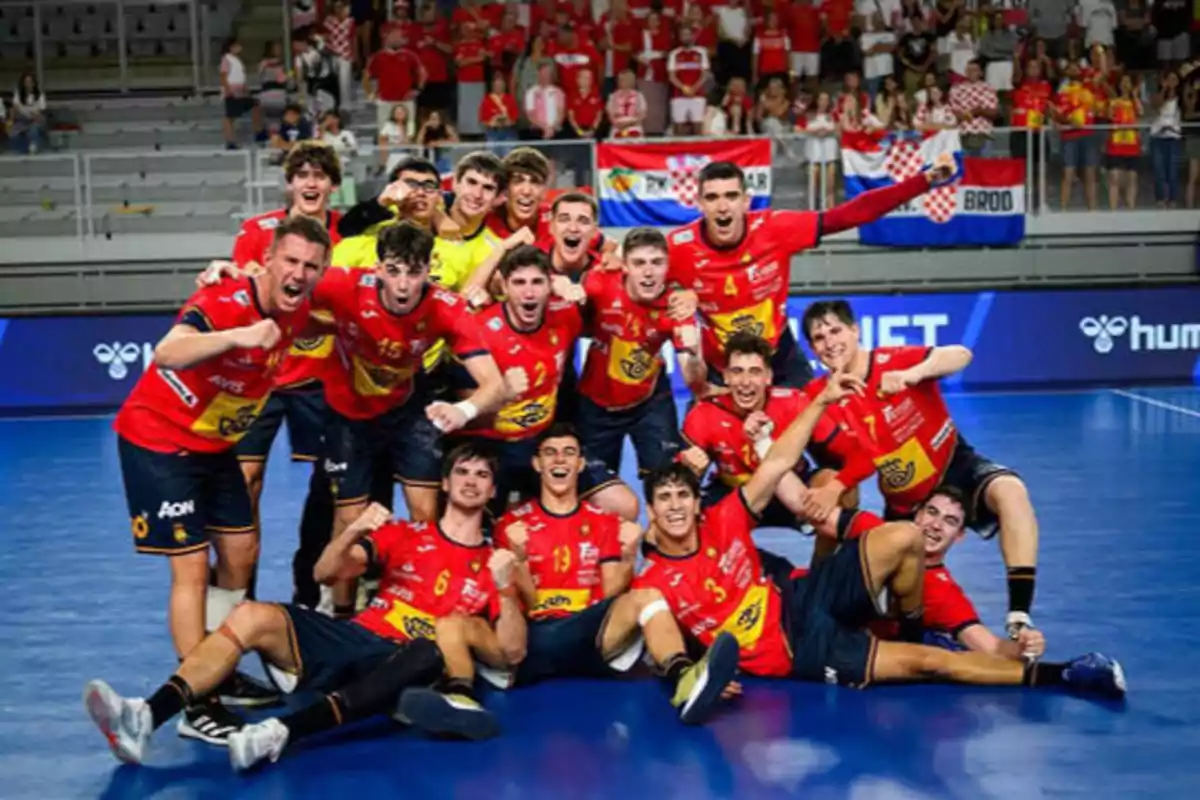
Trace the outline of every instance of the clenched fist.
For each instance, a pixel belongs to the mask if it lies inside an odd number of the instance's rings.
[[[693,446],[686,449],[680,455],[680,459],[682,463],[698,475],[702,475],[708,468],[711,463],[711,460],[705,451],[698,447]]]
[[[764,411],[754,411],[747,416],[744,422],[744,432],[752,443],[764,436],[769,436],[773,430],[774,426],[772,421]]]
[[[507,526],[504,530],[505,538],[509,547],[518,560],[524,561],[526,558],[526,551],[529,535],[528,528],[524,522],[519,521]]]
[[[515,367],[506,370],[503,377],[506,391],[510,399],[514,400],[522,396],[529,388],[529,380],[528,375],[525,369],[520,367]]]
[[[489,559],[488,568],[498,589],[502,590],[508,588],[512,582],[512,575],[517,559],[513,552],[505,549],[499,549],[494,551]]]
[[[350,525],[356,532],[365,533],[374,532],[389,521],[391,517],[390,510],[378,502],[374,502]]]
[[[271,319],[264,319],[250,325],[228,330],[227,334],[234,347],[245,349],[252,349],[256,348],[269,349],[275,346],[280,340],[282,333],[277,323]]]
[[[622,559],[626,561],[635,561],[642,536],[642,530],[639,524],[629,521],[623,521],[620,525],[618,536],[621,549]]]

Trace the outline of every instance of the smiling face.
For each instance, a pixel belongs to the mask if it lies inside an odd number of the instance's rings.
[[[328,255],[326,248],[299,235],[289,234],[274,244],[267,256],[267,273],[271,282],[269,297],[271,308],[287,314],[296,311],[311,294],[324,269]]]
[[[661,535],[667,537],[675,544],[684,544],[688,538],[694,535],[700,510],[700,498],[689,486],[680,481],[668,481],[657,486],[651,493],[648,511],[648,516]]]
[[[332,180],[319,165],[309,163],[301,166],[297,169],[288,185],[291,193],[293,209],[299,214],[315,218],[324,218],[333,186]]]
[[[561,202],[554,211],[550,227],[550,231],[555,243],[555,247],[561,257],[568,262],[578,262],[586,256],[588,244],[594,239],[598,229],[595,215],[590,204],[581,202]]]
[[[495,477],[490,466],[486,460],[479,458],[464,458],[453,465],[448,476],[442,479],[442,490],[446,494],[448,504],[461,511],[470,512],[482,511],[495,494]]]
[[[557,436],[543,441],[533,459],[533,468],[540,475],[542,491],[561,499],[576,497],[578,493],[578,479],[586,464],[580,443],[575,436]]]
[[[519,225],[535,225],[546,189],[545,183],[532,174],[520,172],[513,172],[509,180],[507,206],[510,214]]]
[[[389,312],[396,314],[405,314],[413,310],[420,301],[424,287],[428,279],[428,264],[411,265],[395,258],[387,258],[376,265],[376,270],[382,303]]]
[[[537,328],[543,322],[551,290],[549,276],[541,269],[534,266],[525,266],[516,268],[504,281],[505,301],[510,320],[523,329]]]
[[[945,495],[935,494],[920,507],[915,518],[915,523],[922,532],[926,557],[931,560],[941,560],[949,549],[964,536],[965,513],[961,504],[954,499]]]
[[[637,302],[648,302],[659,298],[665,289],[669,265],[667,252],[658,246],[641,246],[626,252],[624,260],[625,283],[630,296]]]
[[[807,333],[812,351],[825,366],[830,369],[849,368],[859,352],[859,327],[855,324],[845,322],[833,314],[829,314],[812,322]]]
[[[706,181],[700,188],[699,204],[705,219],[707,236],[715,245],[728,246],[737,243],[742,237],[745,227],[745,219],[750,207],[750,198],[738,178],[720,178]]]
[[[456,205],[469,220],[477,220],[492,210],[499,191],[499,183],[495,177],[473,169],[467,169],[461,176],[455,179],[454,185]]]
[[[769,364],[757,353],[731,353],[723,375],[726,385],[730,388],[732,400],[739,411],[745,415],[764,408],[766,393],[772,382],[772,371]]]

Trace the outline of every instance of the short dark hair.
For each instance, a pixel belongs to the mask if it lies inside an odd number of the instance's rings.
[[[283,161],[285,180],[290,184],[294,177],[303,167],[310,166],[322,170],[330,179],[334,186],[340,186],[342,179],[342,172],[340,158],[334,149],[323,141],[313,140],[303,140],[296,143],[288,153]]]
[[[502,278],[507,279],[517,270],[524,267],[536,267],[548,277],[552,271],[552,267],[549,255],[532,245],[521,245],[505,253],[500,262],[498,269]]]
[[[400,174],[404,172],[412,172],[424,175],[428,175],[440,181],[440,173],[432,162],[423,157],[410,155],[402,158],[389,173],[388,179],[389,183],[394,182],[399,179]]]
[[[735,354],[756,355],[762,358],[765,365],[770,367],[774,353],[773,347],[768,340],[750,331],[740,330],[730,335],[725,344],[725,359],[727,364]]]
[[[700,497],[700,479],[690,468],[680,462],[674,462],[666,466],[651,471],[643,480],[643,491],[647,504],[652,504],[654,494],[658,488],[674,483],[683,484],[696,497]]]
[[[588,205],[592,212],[593,217],[598,220],[598,205],[596,199],[591,195],[577,191],[572,191],[559,195],[553,202],[551,208],[551,213],[556,214],[560,206],[569,203],[578,203]]]
[[[322,246],[325,251],[326,262],[332,246],[328,231],[322,223],[312,218],[300,215],[294,215],[285,219],[276,227],[272,242],[272,250],[287,236],[296,236],[308,242]]]
[[[532,147],[516,147],[502,159],[507,178],[510,182],[515,174],[521,173],[529,175],[544,184],[548,182],[551,169],[550,163],[546,156]]]
[[[495,450],[485,442],[468,439],[452,447],[445,455],[442,465],[442,478],[448,478],[456,465],[466,461],[479,460],[486,462],[495,480],[499,476],[499,462]]]
[[[462,157],[456,164],[454,174],[456,180],[460,179],[469,171],[476,171],[496,181],[498,191],[503,191],[507,185],[507,170],[502,161],[493,153],[486,151],[474,151]]]
[[[659,229],[648,227],[640,227],[634,229],[627,234],[622,244],[623,253],[627,254],[635,249],[649,247],[659,249],[665,252],[669,251],[667,240],[664,234]]]
[[[705,165],[700,171],[697,177],[697,188],[702,194],[705,182],[716,180],[737,179],[741,189],[746,189],[746,179],[745,174],[741,167],[732,161],[714,161]]]
[[[582,440],[576,428],[571,423],[563,421],[556,421],[549,428],[537,437],[537,449],[539,450],[546,441],[557,438],[573,438],[582,446]]]
[[[957,487],[949,484],[939,484],[929,495],[926,499],[926,502],[934,497],[941,496],[958,503],[965,511],[968,507],[968,501],[964,492]]]
[[[391,259],[400,261],[412,267],[427,267],[431,260],[434,243],[434,236],[426,229],[406,221],[402,221],[396,224],[385,227],[380,231],[377,241],[376,250],[377,258],[381,262]]]
[[[806,339],[811,343],[812,339],[812,329],[814,325],[831,315],[847,325],[853,325],[856,321],[850,304],[846,300],[840,299],[834,300],[812,302],[805,310],[802,319],[801,326]]]

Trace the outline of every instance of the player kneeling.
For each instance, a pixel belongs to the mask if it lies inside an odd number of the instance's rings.
[[[701,515],[698,480],[686,466],[676,464],[646,480],[646,498],[658,533],[656,547],[634,587],[659,589],[681,623],[705,644],[721,633],[731,633],[740,645],[740,666],[746,673],[862,687],[874,682],[937,680],[986,685],[1066,686],[1079,691],[1118,697],[1126,692],[1121,666],[1099,654],[1090,654],[1066,664],[1028,663],[982,652],[958,652],[906,642],[880,641],[863,629],[879,613],[875,602],[886,589],[896,600],[904,629],[921,620],[925,558],[921,529],[908,522],[885,523],[846,543],[809,573],[777,585],[766,576],[750,535],[759,513],[769,504],[781,480],[795,465],[825,407],[863,388],[862,380],[838,371],[768,451],[748,483]]]
[[[465,444],[447,455],[443,485],[447,508],[438,523],[390,522],[388,510],[374,504],[327,546],[315,569],[317,580],[325,584],[356,577],[372,565],[379,565],[383,584],[370,606],[351,621],[336,620],[299,606],[256,602],[241,603],[216,633],[207,637],[187,655],[177,672],[148,699],[119,697],[104,681],[92,681],[85,687],[84,704],[119,760],[141,764],[153,731],[219,685],[233,670],[243,652],[258,652],[270,677],[283,691],[314,691],[324,695],[314,703],[290,715],[249,725],[229,737],[230,760],[235,769],[245,769],[265,759],[277,761],[285,746],[342,724],[394,710],[405,689],[439,683],[455,700],[425,727],[421,721],[431,715],[411,714],[407,720],[431,733],[453,731],[476,739],[496,733],[495,719],[469,697],[475,657],[501,670],[516,662],[507,656],[524,637],[524,621],[514,591],[502,592],[495,583],[507,584],[514,560],[511,553],[491,550],[482,536],[482,514],[496,486],[494,460]]]
[[[687,725],[703,722],[723,695],[738,693],[732,682],[737,666],[737,642],[731,635],[716,637],[698,663],[688,658],[683,637],[659,591],[650,587],[629,592],[641,533],[639,527],[580,499],[578,483],[586,464],[580,438],[569,424],[557,423],[539,438],[532,465],[540,478],[540,497],[510,510],[497,524],[494,543],[513,552],[517,559],[516,582],[529,617],[526,652],[518,668],[509,676],[513,685],[527,685],[552,677],[613,677],[635,665],[644,645],[674,690],[672,702]]]

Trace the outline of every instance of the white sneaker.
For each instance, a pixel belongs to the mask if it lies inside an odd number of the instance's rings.
[[[246,726],[230,735],[227,740],[231,766],[236,771],[245,771],[266,758],[272,763],[278,760],[289,739],[289,730],[278,718],[269,718],[261,722]]]
[[[184,710],[177,725],[177,732],[182,737],[197,739],[213,746],[226,746],[230,735],[245,726],[244,720],[221,704],[205,702]]]
[[[1036,627],[1028,613],[1016,611],[1010,611],[1007,615],[1005,629],[1009,638],[1015,640],[1022,629]]]
[[[85,687],[83,698],[85,706],[91,718],[106,738],[115,757],[122,762],[141,764],[153,730],[153,718],[147,703],[141,698],[122,698],[105,682],[97,680],[88,683]]]

